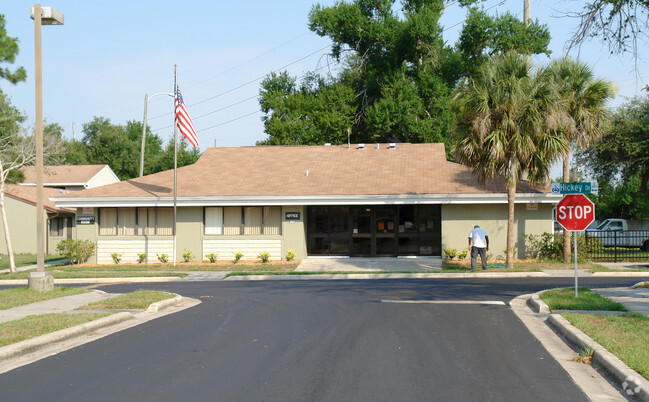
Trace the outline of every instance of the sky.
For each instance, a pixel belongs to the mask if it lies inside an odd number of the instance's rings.
[[[41,5],[54,7],[65,15],[64,26],[42,26],[44,116],[47,121],[61,124],[66,138],[82,138],[82,126],[98,115],[116,124],[142,120],[145,94],[163,93],[150,99],[148,109],[148,124],[165,142],[173,136],[173,97],[163,94],[173,92],[174,65],[178,65],[178,83],[198,133],[201,150],[213,146],[247,146],[265,138],[258,101],[261,80],[269,73],[287,70],[292,76],[301,77],[309,71],[336,71],[335,62],[329,57],[331,42],[308,31],[308,13],[314,4],[333,5],[336,1],[268,0],[213,1],[123,0],[59,0]],[[22,0],[10,0],[0,6],[0,11],[5,17],[8,34],[19,39],[20,52],[11,68],[25,66],[28,76],[27,81],[14,86],[2,79],[0,86],[11,98],[12,104],[28,116],[28,124],[34,125],[34,24],[30,17],[30,9],[34,3]],[[613,81],[618,90],[613,107],[642,92],[648,77],[636,74],[632,56],[610,56],[608,50],[596,39],[570,54],[591,65],[596,76]],[[532,60],[539,66],[565,54],[564,46],[579,21],[559,16],[562,11],[578,10],[583,1],[561,0],[532,1],[531,16],[548,25],[551,32],[551,57],[537,56]],[[466,12],[453,3],[443,14],[444,38],[449,45],[455,43]],[[523,0],[487,0],[482,5],[491,14],[510,12],[522,19]],[[647,71],[648,48],[644,46],[641,51],[637,72]]]

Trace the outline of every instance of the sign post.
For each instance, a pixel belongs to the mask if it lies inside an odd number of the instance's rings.
[[[566,230],[573,232],[574,239],[575,269],[575,297],[578,297],[578,286],[577,237],[574,232],[584,230],[595,220],[595,207],[592,201],[582,194],[568,194],[563,197],[556,206],[557,220],[560,225]]]

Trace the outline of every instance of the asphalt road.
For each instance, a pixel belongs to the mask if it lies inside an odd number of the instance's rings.
[[[208,282],[118,285],[100,287],[108,292],[125,292],[143,288],[167,290],[202,300],[200,305],[112,335],[0,375],[0,400],[24,401],[45,400],[170,400],[277,401],[308,400],[329,401],[510,400],[579,401],[587,398],[506,305],[456,304],[457,301],[501,301],[507,303],[516,296],[547,288],[572,285],[571,278],[483,280],[417,280]],[[584,278],[579,285],[598,287],[630,285],[638,280],[621,278]],[[385,300],[434,301],[438,303],[386,303]]]

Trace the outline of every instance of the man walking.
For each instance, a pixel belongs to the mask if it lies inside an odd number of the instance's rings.
[[[477,255],[480,254],[482,265],[482,269],[486,270],[487,265],[486,258],[486,253],[489,249],[489,239],[486,231],[480,228],[479,225],[475,225],[473,230],[469,233],[468,240],[469,247],[471,248],[471,272],[475,271],[476,267],[477,259]]]

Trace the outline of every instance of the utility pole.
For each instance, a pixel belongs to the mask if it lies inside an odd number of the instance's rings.
[[[524,24],[525,22],[526,26],[529,26],[530,22],[531,9],[530,2],[532,0],[524,0]]]
[[[75,124],[74,120],[72,123],[72,136],[73,142],[76,141]]]

